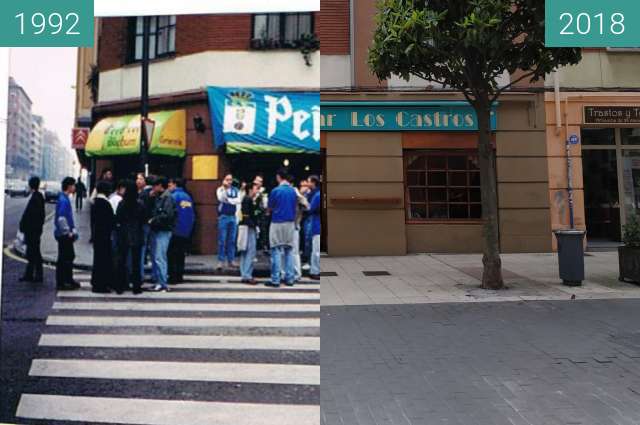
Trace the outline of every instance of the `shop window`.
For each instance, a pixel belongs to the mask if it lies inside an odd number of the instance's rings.
[[[615,132],[613,128],[583,128],[581,132],[582,145],[615,145]]]
[[[252,47],[257,49],[262,48],[296,48],[298,42],[303,34],[313,34],[314,28],[314,21],[312,13],[273,13],[271,14],[257,14],[253,16],[253,30],[251,43]]]
[[[477,153],[470,151],[456,151],[454,152],[429,152],[411,153],[405,157],[405,179],[407,199],[408,220],[468,220],[481,218],[480,178]]]
[[[621,136],[621,143],[624,145],[633,145],[637,146],[640,145],[640,128],[620,128]]]
[[[176,16],[152,16],[150,22],[149,57],[153,59],[168,56],[175,53],[176,37]],[[129,20],[130,30],[128,61],[132,63],[142,60],[144,25],[144,17],[134,17]]]

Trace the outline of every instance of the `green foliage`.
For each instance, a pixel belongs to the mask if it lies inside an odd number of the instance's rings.
[[[369,65],[378,78],[385,79],[396,73],[406,80],[413,75],[460,90],[472,103],[478,99],[492,103],[506,87],[498,87],[496,80],[506,72],[512,74],[518,70],[525,70],[524,74],[511,84],[524,79],[536,81],[560,66],[579,63],[582,51],[576,48],[544,48],[544,0],[380,0],[378,4],[377,27],[369,54]]]
[[[98,102],[99,82],[100,73],[98,65],[91,65],[89,75],[86,82],[86,86],[90,89],[90,93],[92,102],[96,103]]]
[[[320,46],[320,41],[316,34],[305,33],[301,35],[299,40],[296,41],[296,46],[300,51],[304,58],[306,66],[312,66],[311,59],[311,54],[319,50]]]
[[[626,246],[633,247],[640,247],[640,221],[637,216],[634,214],[629,217],[626,224],[623,227],[623,242]]]

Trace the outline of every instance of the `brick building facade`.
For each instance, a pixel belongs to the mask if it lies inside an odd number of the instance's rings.
[[[226,157],[225,152],[215,149],[206,88],[210,86],[258,88],[267,90],[302,91],[318,91],[320,78],[320,53],[315,51],[311,56],[311,64],[307,65],[301,53],[288,42],[302,33],[316,30],[316,13],[259,15],[242,14],[228,15],[184,15],[169,17],[152,17],[151,34],[151,61],[149,75],[150,112],[186,111],[186,146],[184,158],[158,156],[150,160],[150,173],[172,176],[181,175],[187,182],[187,187],[194,197],[198,219],[193,244],[194,253],[211,254],[216,252],[217,202],[215,192],[225,172],[234,171],[244,165],[242,160]],[[94,126],[102,120],[140,113],[141,18],[100,18],[97,28],[97,47],[96,58],[99,77],[99,87],[96,102],[92,109],[92,122]],[[85,158],[85,163],[98,175],[103,168],[111,167],[119,178],[140,168],[138,156],[98,157],[92,162]],[[199,159],[206,159],[215,169],[208,178],[196,178],[193,164]],[[263,28],[269,28],[269,39],[280,39],[267,48],[253,48],[252,40],[261,39],[264,34],[253,34]],[[264,163],[266,168],[274,166],[273,157],[254,157],[251,163]]]

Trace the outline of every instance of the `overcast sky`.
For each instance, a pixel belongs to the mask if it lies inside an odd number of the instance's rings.
[[[57,133],[64,147],[71,146],[71,130],[74,124],[75,110],[75,95],[77,52],[77,48],[10,48],[10,74],[25,90],[33,102],[32,112],[44,117],[45,127]]]

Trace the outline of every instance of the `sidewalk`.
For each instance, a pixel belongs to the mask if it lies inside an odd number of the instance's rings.
[[[498,291],[480,290],[482,268],[481,255],[424,254],[395,257],[374,257],[322,258],[322,306],[333,306],[385,304],[456,303],[506,301],[559,300],[582,299],[605,299],[640,298],[640,286],[618,281],[618,263],[617,252],[590,252],[585,255],[586,279],[581,287],[568,287],[563,285],[558,277],[557,255],[552,253],[536,254],[503,254],[503,275],[508,289]]]
[[[87,205],[81,212],[74,212],[75,225],[79,232],[80,238],[75,245],[76,260],[74,264],[77,269],[88,270],[92,269],[93,256],[93,250],[92,246],[89,242],[90,236],[90,209]],[[217,257],[214,255],[187,255],[185,272],[191,274],[237,275],[239,275],[239,270],[226,268],[221,271],[216,270],[217,262]],[[53,227],[54,225],[52,217],[49,216],[44,226],[41,246],[41,250],[45,263],[55,264],[57,257],[57,243],[53,235]],[[266,277],[270,275],[270,268],[268,256],[258,254],[258,261],[255,266],[254,275],[258,277]],[[24,247],[15,249],[17,253],[24,257]]]

